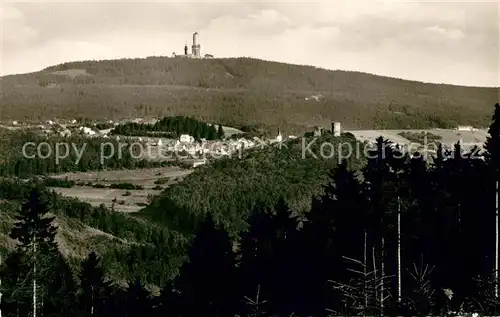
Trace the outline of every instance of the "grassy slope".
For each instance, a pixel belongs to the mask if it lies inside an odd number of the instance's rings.
[[[64,255],[73,257],[79,259],[86,257],[91,250],[94,250],[103,252],[107,249],[128,244],[133,242],[118,238],[112,235],[92,227],[88,226],[76,219],[60,214],[55,215],[50,214],[55,217],[54,225],[59,228],[56,238],[61,251]],[[5,200],[0,203],[0,209],[2,213],[2,218],[0,222],[0,247],[11,249],[15,246],[15,241],[10,238],[9,234],[15,221],[14,217],[18,215],[17,211],[21,208],[21,202],[16,200]]]
[[[317,68],[243,58],[203,60],[175,59],[163,57],[153,57],[145,59],[132,59],[67,63],[49,68],[37,73],[3,77],[3,98],[0,107],[0,119],[31,119],[61,117],[121,118],[137,116],[180,115],[194,116],[210,122],[221,122],[226,125],[239,126],[251,123],[261,123],[273,126],[281,126],[291,130],[318,124],[328,125],[331,120],[343,122],[345,128],[406,128],[447,127],[459,124],[485,125],[489,122],[492,105],[498,100],[498,89],[429,84],[384,77],[355,72],[331,71]],[[69,70],[74,74],[76,69],[85,70],[86,75],[75,76],[61,75],[61,71]],[[320,93],[325,97],[319,101],[304,101],[305,97]]]
[[[55,216],[54,224],[58,229],[56,239],[59,248],[63,255],[77,268],[81,260],[93,251],[102,256],[108,276],[118,283],[126,282],[131,276],[126,265],[115,258],[116,253],[124,255],[133,247],[148,244],[141,236],[141,232],[146,232],[157,226],[149,221],[114,212],[108,211],[109,217],[116,216],[115,226],[111,225],[104,228],[101,222],[103,218],[97,219],[90,214],[91,207],[74,199],[60,200],[59,206],[48,216]],[[8,237],[20,209],[22,201],[17,199],[0,200],[0,212],[3,216],[0,220],[0,249],[12,250],[17,242]],[[82,219],[81,212],[87,213],[87,217]],[[79,210],[78,206],[87,209]]]

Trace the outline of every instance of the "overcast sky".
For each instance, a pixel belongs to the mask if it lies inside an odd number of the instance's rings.
[[[193,31],[199,31],[202,54],[209,53],[219,57],[232,57],[245,56],[291,63],[312,65],[330,69],[354,70],[414,80],[475,86],[500,86],[500,4],[494,1],[486,2],[435,1],[359,0],[301,1],[247,1],[137,2],[111,1],[7,2],[0,0],[2,28],[1,71],[3,75],[36,71],[48,66],[68,61],[170,55],[174,52],[181,53],[186,42],[190,45]]]

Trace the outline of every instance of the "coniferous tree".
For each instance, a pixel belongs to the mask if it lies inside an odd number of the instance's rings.
[[[67,262],[59,252],[48,258],[46,258],[49,263],[43,264],[47,269],[44,275],[45,291],[43,295],[43,316],[73,316],[78,313],[77,305],[75,305],[76,299],[77,288],[72,269],[69,266]]]
[[[392,144],[387,140],[382,137],[378,137],[375,146],[369,153],[367,164],[364,170],[364,192],[368,200],[369,212],[368,218],[370,223],[371,230],[368,234],[369,244],[373,246],[376,253],[376,258],[378,263],[375,274],[379,274],[380,279],[385,281],[386,269],[385,270],[387,252],[386,248],[388,219],[387,215],[389,202],[392,198],[393,190],[393,185],[389,180],[391,171],[388,163],[392,153]],[[382,287],[378,296],[380,300],[379,305],[379,310],[384,314],[384,309],[386,294],[386,290]]]
[[[9,312],[21,315],[25,313],[44,315],[54,314],[61,315],[71,315],[74,307],[75,284],[73,279],[73,275],[65,260],[59,252],[55,241],[56,229],[52,224],[53,218],[47,217],[50,207],[46,193],[37,185],[29,193],[27,201],[23,206],[11,232],[11,237],[19,242],[15,250],[9,257],[4,268],[7,277],[5,281],[11,291],[6,293],[6,300],[9,304]]]
[[[489,128],[488,133],[489,135],[486,142],[485,147],[486,152],[485,157],[490,169],[494,176],[495,184],[495,253],[493,270],[495,278],[495,297],[499,296],[499,229],[499,193],[500,171],[500,103],[496,103],[495,106],[492,122]]]
[[[311,308],[316,314],[325,314],[325,308],[334,309],[339,305],[341,298],[338,292],[334,292],[332,283],[347,283],[352,277],[352,273],[345,260],[347,258],[363,260],[366,245],[364,239],[368,223],[366,217],[366,204],[361,192],[361,186],[357,177],[354,172],[348,169],[347,162],[344,161],[331,172],[331,182],[325,189],[325,194],[318,200],[314,202],[303,229],[303,240],[301,244],[305,245],[305,254],[301,257],[312,259],[306,271],[311,272],[308,281]]]
[[[127,290],[125,295],[126,303],[125,305],[126,309],[126,316],[133,317],[151,316],[153,310],[152,306],[152,302],[150,299],[150,293],[139,280],[135,280],[130,282]]]
[[[261,300],[269,298],[270,285],[269,284],[271,276],[270,264],[273,253],[273,243],[275,232],[272,223],[272,215],[268,208],[257,206],[253,210],[249,220],[249,229],[241,234],[241,241],[239,251],[240,264],[238,270],[240,285],[240,293],[239,297],[242,299],[246,297],[252,298],[258,289]]]
[[[104,270],[100,261],[95,252],[91,252],[87,258],[81,262],[81,270],[79,276],[80,280],[80,284],[82,291],[79,297],[80,306],[84,316],[100,316],[103,312],[105,305],[105,300],[107,295],[110,291],[110,283],[105,280]]]
[[[214,125],[210,125],[209,129],[208,127],[207,140],[215,140],[217,137],[217,131]]]
[[[217,138],[220,139],[224,139],[225,133],[224,135],[224,131],[221,124],[219,124],[217,134]]]
[[[209,214],[197,232],[192,245],[188,253],[188,261],[181,267],[180,272],[174,283],[175,291],[179,293],[179,300],[180,310],[185,314],[191,316],[221,315],[234,314],[237,302],[234,281],[235,283],[235,275],[234,271],[235,259],[230,239],[228,233],[221,229],[216,227],[210,215]]]
[[[51,225],[54,218],[45,217],[49,211],[49,207],[44,198],[41,188],[35,187],[30,193],[27,201],[21,208],[20,215],[16,217],[16,222],[10,234],[11,238],[15,239],[20,242],[16,248],[21,255],[20,262],[20,268],[23,268],[16,280],[23,281],[23,284],[18,286],[24,288],[22,293],[27,294],[31,297],[30,307],[33,313],[39,312],[42,305],[42,298],[47,292],[46,278],[50,270],[51,258],[57,257],[58,252],[56,243],[55,242],[56,228]],[[30,283],[31,289],[29,290],[25,284],[28,279]]]
[[[301,305],[306,303],[297,301],[296,297],[302,284],[300,279],[296,279],[300,271],[299,260],[300,255],[297,251],[297,223],[296,218],[292,217],[291,212],[283,197],[281,197],[274,208],[274,212],[271,218],[271,227],[272,239],[270,243],[272,247],[272,255],[269,263],[270,271],[269,285],[270,283],[269,305],[270,311],[273,313],[288,315],[299,309]]]

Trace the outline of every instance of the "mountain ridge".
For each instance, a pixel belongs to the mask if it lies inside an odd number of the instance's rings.
[[[335,72],[354,73],[362,75],[366,75],[409,82],[419,84],[441,85],[448,86],[468,88],[487,88],[500,89],[500,86],[490,86],[472,85],[456,84],[441,82],[432,82],[421,80],[406,78],[375,73],[372,73],[365,71],[342,69],[333,69],[317,66],[306,64],[300,64],[290,63],[253,57],[222,57],[218,58],[212,58],[209,60],[231,60],[235,59],[252,60],[262,62],[286,65],[309,68],[320,70],[322,71]],[[29,75],[51,70],[52,69],[60,67],[65,67],[70,64],[79,63],[96,63],[114,61],[122,61],[120,60],[131,61],[135,60],[137,61],[155,58],[167,58],[171,59],[171,57],[163,56],[154,56],[128,58],[110,59],[104,59],[72,61],[56,64],[42,68],[41,70],[14,74],[8,74],[0,77],[0,79],[16,76]]]
[[[316,125],[327,125],[332,121],[341,121],[348,128],[449,128],[461,124],[484,126],[488,123],[491,115],[491,106],[499,99],[499,89],[495,87],[478,87],[428,83],[354,71],[329,70],[312,66],[295,65],[250,58],[192,59],[161,57],[130,59],[70,62],[48,67],[38,72],[19,75],[10,75],[2,78],[4,104],[1,108],[0,120],[21,119],[45,119],[52,117],[84,116],[92,118],[104,117],[110,119],[143,116],[184,115],[194,116],[203,120],[220,122],[226,125],[262,124],[285,127],[308,127]]]

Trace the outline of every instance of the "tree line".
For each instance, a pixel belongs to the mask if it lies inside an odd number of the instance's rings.
[[[126,169],[149,168],[171,165],[176,163],[153,161],[144,158],[138,158],[140,153],[138,148],[131,147],[133,141],[129,140],[118,141],[113,139],[77,137],[55,137],[45,138],[32,133],[10,133],[2,138],[6,143],[1,146],[5,149],[0,154],[0,177],[10,177],[29,178],[33,176],[71,172],[82,172],[109,169]],[[101,161],[101,154],[107,156],[112,153],[111,148],[115,149],[114,155]],[[56,160],[56,148],[62,156]],[[68,155],[63,157],[66,152],[64,144],[68,145]],[[26,146],[23,154],[23,146],[31,142],[31,146]],[[122,149],[118,146],[120,141],[122,145]],[[39,144],[46,144],[38,148]],[[109,146],[102,145],[109,142]],[[121,156],[117,152],[121,150]]]
[[[196,140],[205,139],[209,140],[224,139],[224,132],[222,127],[220,124],[217,129],[215,125],[211,125],[190,117],[176,116],[174,117],[165,117],[153,124],[143,124],[132,122],[121,124],[115,127],[112,133],[117,135],[138,136],[152,136],[161,137],[168,136],[177,138],[182,134],[187,134],[193,136]]]

